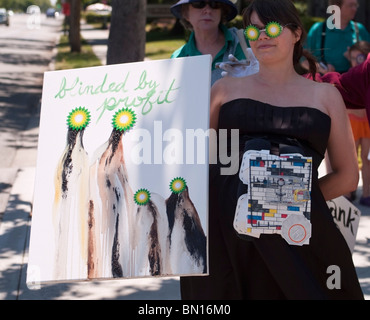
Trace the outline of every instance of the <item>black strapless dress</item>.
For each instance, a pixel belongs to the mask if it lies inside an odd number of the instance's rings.
[[[331,123],[330,117],[317,109],[306,107],[279,107],[249,99],[237,99],[222,105],[219,116],[219,129],[239,129],[239,158],[241,162],[246,141],[252,137],[284,137],[298,140],[304,151],[304,156],[311,156],[313,160],[313,174],[311,196],[311,214],[312,234],[309,245],[299,246],[291,246],[279,235],[266,235],[247,241],[239,237],[233,227],[234,214],[238,199],[238,186],[240,181],[238,174],[229,176],[220,174],[221,163],[210,167],[209,218],[209,276],[201,277],[181,277],[181,293],[183,299],[347,299],[363,299],[363,295],[357,276],[350,251],[343,237],[334,222],[318,184],[318,168],[324,157],[330,131]],[[331,266],[338,266],[340,271],[340,289],[328,289],[327,282],[332,273],[327,270]]]

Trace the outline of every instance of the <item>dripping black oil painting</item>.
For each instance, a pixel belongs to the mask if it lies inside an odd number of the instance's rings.
[[[197,275],[208,275],[208,199],[210,70],[212,61],[208,55],[178,59],[151,61],[90,68],[46,72],[44,78],[37,166],[35,184],[30,246],[28,282],[85,281],[93,279],[131,278]],[[33,278],[36,268],[38,280]]]

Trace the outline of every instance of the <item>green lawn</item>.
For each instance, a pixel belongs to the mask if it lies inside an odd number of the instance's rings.
[[[101,66],[101,62],[95,55],[90,45],[82,38],[81,53],[71,53],[67,35],[61,36],[59,44],[57,46],[58,50],[55,68],[57,70],[80,68],[97,66]],[[145,55],[146,57],[153,60],[164,59],[168,59],[174,51],[185,43],[184,37],[176,37],[172,36],[166,31],[151,31],[147,33]]]
[[[101,66],[101,63],[92,50],[91,46],[89,45],[82,38],[81,45],[81,53],[71,53],[70,48],[68,41],[68,36],[63,35],[60,39],[58,46],[57,44],[58,51],[56,59],[55,68],[57,70],[71,69],[78,68],[98,66]]]
[[[184,44],[185,44],[185,40],[173,39],[171,40],[154,41],[148,42],[146,44],[146,54],[145,52],[146,57],[151,59],[154,60],[162,59],[166,59],[170,58],[172,53],[177,49]]]
[[[185,44],[185,37],[181,34],[176,36],[172,34],[171,29],[173,28],[173,24],[169,23],[167,24],[165,23],[160,26],[159,27],[160,21],[158,21],[158,24],[154,23],[147,25],[146,30],[146,41],[145,56],[150,59],[154,60],[163,59],[169,59],[174,51],[180,47]]]

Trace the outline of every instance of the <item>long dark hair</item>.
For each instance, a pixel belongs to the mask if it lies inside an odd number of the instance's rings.
[[[299,13],[291,0],[253,0],[251,4],[243,11],[243,22],[245,27],[251,23],[250,19],[252,12],[256,12],[260,20],[265,24],[266,24],[272,21],[278,22],[282,25],[288,27],[294,34],[299,28],[302,32],[302,34],[299,41],[295,45],[293,56],[293,63],[295,67],[299,64],[302,57],[305,57],[309,63],[309,70],[314,80],[317,70],[316,63],[316,59],[306,50],[303,47],[307,34],[299,17]]]

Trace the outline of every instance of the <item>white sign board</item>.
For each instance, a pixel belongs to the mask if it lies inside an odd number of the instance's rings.
[[[211,56],[199,56],[178,59],[144,62],[50,72],[45,73],[40,124],[39,142],[27,283],[116,278],[183,275],[204,275],[208,273],[207,257],[208,247],[208,148]]]
[[[331,200],[327,202],[335,223],[338,227],[345,239],[352,253],[354,249],[356,242],[356,238],[360,220],[361,214],[360,210],[356,207],[343,196],[338,198]]]

